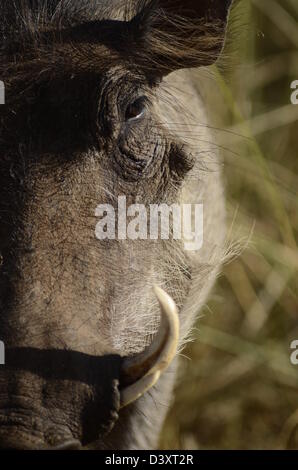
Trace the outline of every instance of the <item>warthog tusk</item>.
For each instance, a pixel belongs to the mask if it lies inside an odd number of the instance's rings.
[[[144,351],[133,356],[127,357],[123,360],[120,383],[122,387],[121,394],[121,408],[136,400],[148,390],[155,385],[163,371],[169,366],[176,354],[179,338],[179,320],[177,308],[175,302],[165,291],[154,285],[154,292],[159,302],[161,313],[161,319],[160,326],[152,342]]]

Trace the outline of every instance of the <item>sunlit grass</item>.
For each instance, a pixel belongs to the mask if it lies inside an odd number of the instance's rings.
[[[227,74],[214,70],[217,86],[216,94],[213,85],[208,98],[214,115],[215,127],[233,132],[216,131],[220,146],[224,148],[228,219],[236,238],[250,240],[241,255],[225,267],[202,318],[197,325],[196,341],[189,345],[185,353],[191,360],[184,359],[182,375],[177,386],[176,397],[162,436],[161,444],[163,448],[277,448],[298,448],[298,367],[290,364],[290,342],[298,337],[298,253],[296,244],[298,227],[298,107],[290,103],[290,82],[298,78],[298,4],[296,0],[252,0],[253,14],[250,20],[243,0],[248,28],[247,39],[236,45],[239,66]]]

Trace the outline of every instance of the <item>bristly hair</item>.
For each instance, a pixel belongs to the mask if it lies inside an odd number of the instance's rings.
[[[129,59],[131,55],[137,61],[138,65],[146,69],[158,70],[162,75],[178,68],[212,64],[223,47],[225,26],[221,18],[210,18],[203,16],[198,18],[184,17],[176,12],[164,7],[164,3],[160,0],[104,0],[100,1],[72,0],[13,0],[9,2],[5,0],[0,0],[0,15],[2,19],[1,34],[2,50],[7,44],[22,43],[32,39],[37,47],[42,41],[43,34],[51,31],[60,32],[81,26],[92,29],[93,38],[92,42],[101,42],[103,31],[99,23],[112,21],[109,35],[113,35],[112,48],[117,49]],[[119,41],[115,40],[118,29],[119,35]],[[108,28],[106,27],[103,34],[107,34]]]
[[[136,3],[133,14],[130,13],[125,19],[125,21],[129,22],[131,30],[135,38],[136,38],[142,43],[150,33],[151,29],[154,25],[159,4],[159,0],[140,0]]]
[[[206,17],[192,18],[179,15],[174,12],[160,8],[160,1],[153,1],[148,3],[141,12],[135,16],[131,22],[133,28],[141,33],[136,39],[136,43],[142,46],[136,48],[137,53],[140,53],[139,59],[144,68],[153,66],[163,75],[180,68],[186,68],[211,65],[217,59],[223,47],[224,43],[225,25],[220,18],[206,19]]]

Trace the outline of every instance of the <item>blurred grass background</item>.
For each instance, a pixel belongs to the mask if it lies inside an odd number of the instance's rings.
[[[184,353],[190,359],[182,359],[181,377],[177,384],[175,398],[161,437],[161,449],[298,449],[298,367],[290,363],[291,341],[298,338],[298,252],[296,246],[298,226],[298,107],[290,103],[291,82],[298,79],[298,0],[243,0],[233,13],[231,25],[243,22],[246,26],[239,28],[229,48],[235,64],[224,73],[214,70],[215,85],[210,87],[208,100],[212,111],[214,126],[219,129],[216,133],[220,145],[224,148],[225,172],[229,227],[236,238],[251,239],[241,255],[226,265],[201,318],[198,322],[195,341],[189,344]]]

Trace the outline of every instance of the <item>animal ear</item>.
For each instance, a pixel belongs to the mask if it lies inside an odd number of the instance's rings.
[[[131,20],[131,25],[139,36],[137,40],[137,47],[139,59],[144,67],[149,67],[158,74],[165,75],[177,69],[211,65],[217,59],[223,48],[228,17],[232,0],[154,0],[146,3],[138,14]]]

